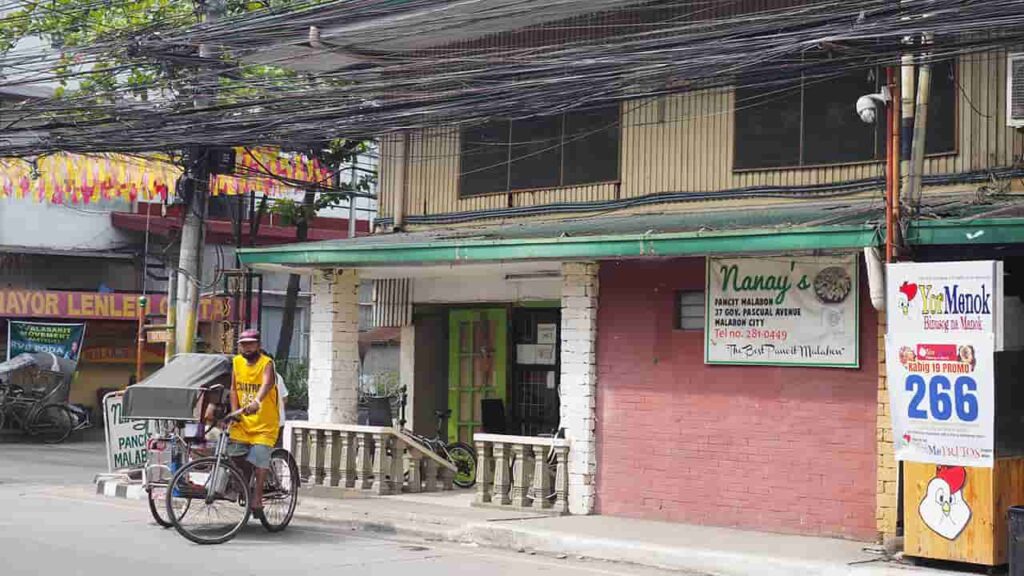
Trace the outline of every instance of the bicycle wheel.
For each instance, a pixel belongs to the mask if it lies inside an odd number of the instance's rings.
[[[71,411],[65,406],[61,404],[46,404],[35,413],[28,428],[30,434],[41,438],[44,443],[53,444],[63,442],[71,433],[75,419]]]
[[[203,458],[191,462],[179,469],[172,479],[166,494],[166,516],[182,536],[197,544],[220,544],[233,538],[249,519],[249,490],[241,472],[225,458],[217,467],[215,458]]]
[[[476,474],[477,458],[475,450],[469,445],[463,442],[447,444],[446,448],[451,462],[456,465],[457,471],[454,480],[454,484],[461,488],[470,488],[476,483]]]
[[[299,477],[297,464],[291,454],[283,448],[277,448],[271,454],[270,464],[263,495],[264,515],[260,519],[262,525],[268,532],[278,532],[284,530],[292,519],[298,499]]]
[[[160,485],[154,485],[147,488],[148,503],[151,514],[156,523],[163,528],[170,528],[175,525],[168,518],[166,512],[166,494],[167,490],[166,486]]]

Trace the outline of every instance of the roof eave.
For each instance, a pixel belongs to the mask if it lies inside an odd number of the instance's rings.
[[[363,244],[351,242],[283,246],[270,249],[246,249],[239,252],[240,261],[247,266],[348,267],[442,263],[464,263],[547,259],[552,260],[683,256],[709,254],[851,249],[877,244],[879,231],[875,225],[858,225],[775,229],[767,229],[605,236],[487,240],[467,239],[401,244]]]

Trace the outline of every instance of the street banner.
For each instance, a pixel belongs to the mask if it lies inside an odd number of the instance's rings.
[[[767,365],[855,368],[859,367],[859,293],[857,257],[852,255],[844,257],[709,258],[707,272],[705,348],[705,362],[709,364]]]
[[[148,420],[128,421],[123,419],[123,392],[109,392],[103,399],[104,420],[105,424],[108,466],[108,471],[112,472],[140,468],[144,467],[148,459],[147,443],[149,438]]]
[[[913,334],[888,335],[886,356],[895,456],[898,460],[954,466],[989,467],[993,466],[995,397],[994,386],[994,336],[990,334],[967,333],[955,334]]]
[[[14,321],[8,320],[8,334],[7,357],[12,358],[22,353],[49,352],[58,357],[77,362],[81,353],[85,332],[85,323],[49,323]]]
[[[7,289],[0,289],[0,316],[12,318],[59,318],[73,320],[120,320],[137,322],[139,315],[139,294]],[[200,321],[219,321],[232,318],[232,302],[230,298],[206,296],[200,299]],[[166,316],[170,300],[163,294],[149,294],[144,312],[144,316]]]
[[[890,336],[909,334],[993,334],[997,351],[1002,349],[1003,333],[1003,310],[1002,261],[966,261],[960,262],[900,263],[887,265],[887,331]]]

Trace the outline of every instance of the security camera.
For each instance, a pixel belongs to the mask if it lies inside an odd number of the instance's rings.
[[[871,124],[876,121],[878,104],[882,104],[883,106],[892,100],[887,87],[882,87],[881,91],[876,94],[870,94],[862,96],[856,101],[856,110],[862,121],[866,123]]]

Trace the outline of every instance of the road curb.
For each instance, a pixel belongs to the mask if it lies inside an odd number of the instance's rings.
[[[131,481],[121,476],[114,476],[100,475],[95,478],[94,482],[96,486],[96,494],[104,496],[132,500],[146,500],[145,491],[141,483]]]

